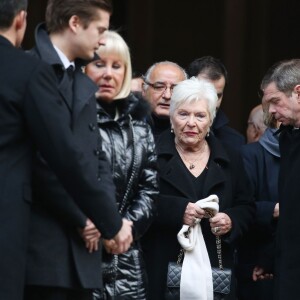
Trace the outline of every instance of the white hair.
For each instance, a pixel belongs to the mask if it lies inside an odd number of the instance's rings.
[[[212,123],[215,117],[216,113],[216,107],[218,99],[217,93],[215,88],[213,84],[208,81],[204,79],[199,79],[195,77],[190,77],[192,78],[182,81],[175,86],[171,97],[170,108],[170,116],[172,116],[177,108],[183,104],[190,103],[195,103],[199,101],[206,101],[207,104],[211,122]]]

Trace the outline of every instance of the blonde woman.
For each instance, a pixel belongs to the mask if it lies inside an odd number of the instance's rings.
[[[154,200],[158,192],[156,164],[156,157],[153,136],[149,126],[144,121],[149,107],[130,93],[131,83],[131,65],[129,49],[122,37],[117,32],[109,31],[105,34],[105,46],[101,46],[97,53],[100,58],[86,66],[86,73],[99,87],[97,94],[98,108],[98,126],[102,141],[102,148],[105,152],[110,163],[116,187],[116,195],[118,208],[123,217],[133,222],[133,231],[134,241],[128,252],[118,255],[114,255],[114,243],[110,241],[104,241],[103,266],[103,279],[105,299],[120,299],[146,299],[145,275],[140,248],[139,241],[152,222],[154,205]],[[95,291],[95,300],[101,296],[99,291]]]

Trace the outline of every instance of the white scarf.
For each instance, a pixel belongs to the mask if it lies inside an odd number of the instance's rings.
[[[211,266],[200,224],[201,219],[197,219],[195,227],[190,227],[187,225],[183,225],[177,236],[178,240],[185,252],[185,254],[182,266],[180,289],[180,299],[185,300],[213,300],[213,287]],[[219,210],[219,200],[217,195],[211,195],[208,197],[200,200],[195,203],[202,209],[210,209],[214,216]],[[191,231],[186,239],[185,234],[189,230]]]

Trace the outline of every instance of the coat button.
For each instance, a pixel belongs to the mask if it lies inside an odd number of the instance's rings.
[[[97,178],[98,181],[101,181],[101,177],[99,175]]]
[[[96,127],[94,123],[90,123],[89,126],[89,127],[91,131],[95,131],[96,129]]]
[[[98,156],[99,156],[100,152],[99,149],[95,149],[94,152],[95,155]]]

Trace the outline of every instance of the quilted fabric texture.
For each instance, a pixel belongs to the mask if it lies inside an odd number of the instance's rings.
[[[214,292],[225,294],[229,294],[230,293],[231,275],[231,270],[229,269],[223,268],[225,269],[216,268],[212,268],[213,286]]]
[[[168,266],[167,282],[166,299],[179,299],[179,292],[181,273],[181,265],[179,265],[175,262],[170,262]],[[225,294],[230,294],[231,274],[231,270],[226,268],[222,269],[218,268],[212,268],[213,286],[214,292]]]
[[[167,285],[165,293],[165,299],[168,300],[179,300],[180,298],[180,287],[181,269],[181,265],[179,265],[175,262],[170,262],[168,265],[167,281]]]
[[[170,287],[177,287],[177,289],[180,285],[181,271],[181,265],[179,265],[175,262],[170,262],[168,266],[168,267],[167,286]]]

